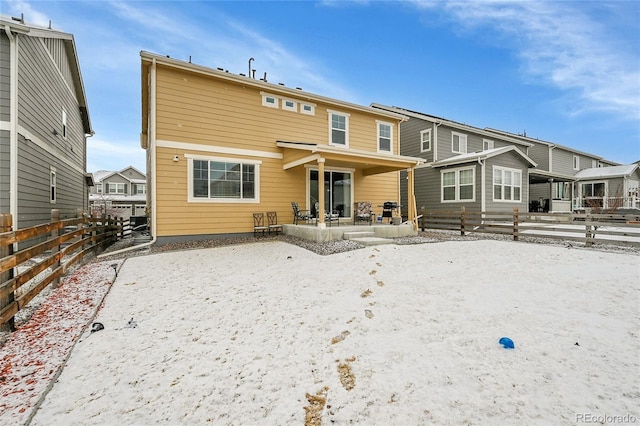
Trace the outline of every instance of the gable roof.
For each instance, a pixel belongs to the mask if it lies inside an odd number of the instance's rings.
[[[484,129],[479,128],[465,124],[419,112],[413,111],[399,107],[393,106],[387,106],[375,103],[371,103],[371,107],[394,112],[415,118],[429,121],[467,132],[473,133],[492,138],[499,137],[502,141],[516,144],[527,147],[534,146],[531,143],[504,135],[497,135]]]
[[[573,176],[578,180],[587,180],[601,178],[611,178],[628,176],[634,173],[640,166],[636,163],[633,164],[595,168],[582,169]]]
[[[489,128],[485,128],[485,130],[491,133],[508,136],[519,139],[533,142],[532,145],[536,143],[546,145],[551,147],[555,147],[560,148],[573,153],[583,155],[595,159],[608,162],[607,163],[618,165],[620,164],[607,160],[600,156],[582,151],[569,147],[556,143],[528,137],[527,136],[519,135],[504,131],[496,129]]]
[[[431,164],[434,167],[440,167],[471,162],[474,162],[487,159],[513,151],[529,164],[529,167],[537,167],[537,165],[534,161],[515,146],[511,145],[506,147],[496,148],[478,152],[463,154],[437,161]]]
[[[87,103],[86,95],[77,54],[77,51],[73,35],[48,28],[42,27],[32,24],[26,24],[23,19],[12,18],[5,15],[0,15],[0,23],[5,29],[9,28],[12,33],[16,33],[31,37],[58,39],[62,40],[69,60],[69,69],[74,86],[78,95],[77,100],[83,124],[83,130],[85,134],[93,134]]]
[[[146,182],[146,179],[129,178],[122,173],[128,169],[132,169],[141,175],[146,176],[145,173],[140,172],[138,169],[133,166],[128,166],[119,171],[99,170],[93,173],[93,176],[96,183],[100,183],[112,176],[116,175],[116,174],[120,176],[124,179],[134,183],[142,183]]]

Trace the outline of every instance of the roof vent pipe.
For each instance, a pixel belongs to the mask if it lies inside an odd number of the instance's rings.
[[[251,64],[255,59],[252,57],[251,57],[248,62],[248,75],[251,76],[252,74],[252,69]],[[254,72],[255,74],[255,71]]]
[[[267,82],[267,72],[264,72],[264,74],[263,81],[266,82]]]

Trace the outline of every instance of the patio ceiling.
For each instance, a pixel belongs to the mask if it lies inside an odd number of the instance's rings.
[[[312,163],[317,163],[319,159],[325,159],[325,167],[338,167],[362,170],[364,175],[371,175],[392,172],[412,168],[424,162],[422,158],[396,155],[344,148],[321,144],[302,142],[294,142],[276,141],[277,146],[284,149],[283,158],[284,170]]]

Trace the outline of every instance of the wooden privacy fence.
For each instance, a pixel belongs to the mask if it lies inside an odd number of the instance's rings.
[[[617,245],[640,246],[640,215],[636,214],[548,213],[526,212],[521,214],[516,207],[512,212],[470,212],[463,208],[457,211],[444,211],[426,212],[424,206],[421,210],[422,215],[420,226],[422,230],[429,229],[452,230],[460,231],[461,235],[472,233],[487,233],[508,235],[517,241],[521,237],[533,237],[582,242],[588,247],[595,243]]]
[[[122,220],[105,217],[79,217],[71,219],[59,220],[59,210],[52,210],[52,222],[12,231],[12,216],[8,214],[0,214],[0,330],[15,330],[14,318],[15,314],[52,282],[54,287],[68,268],[83,259],[86,254],[113,242],[122,236]]]

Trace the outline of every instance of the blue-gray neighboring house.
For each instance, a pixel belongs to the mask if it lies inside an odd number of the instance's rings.
[[[87,105],[87,101],[73,35],[25,23],[23,18],[0,16],[0,167],[0,213],[12,213],[14,229],[24,228],[51,221],[51,209],[58,209],[62,218],[74,217],[80,210],[87,212],[89,188],[92,183],[92,176],[86,173],[86,139],[93,134]]]

